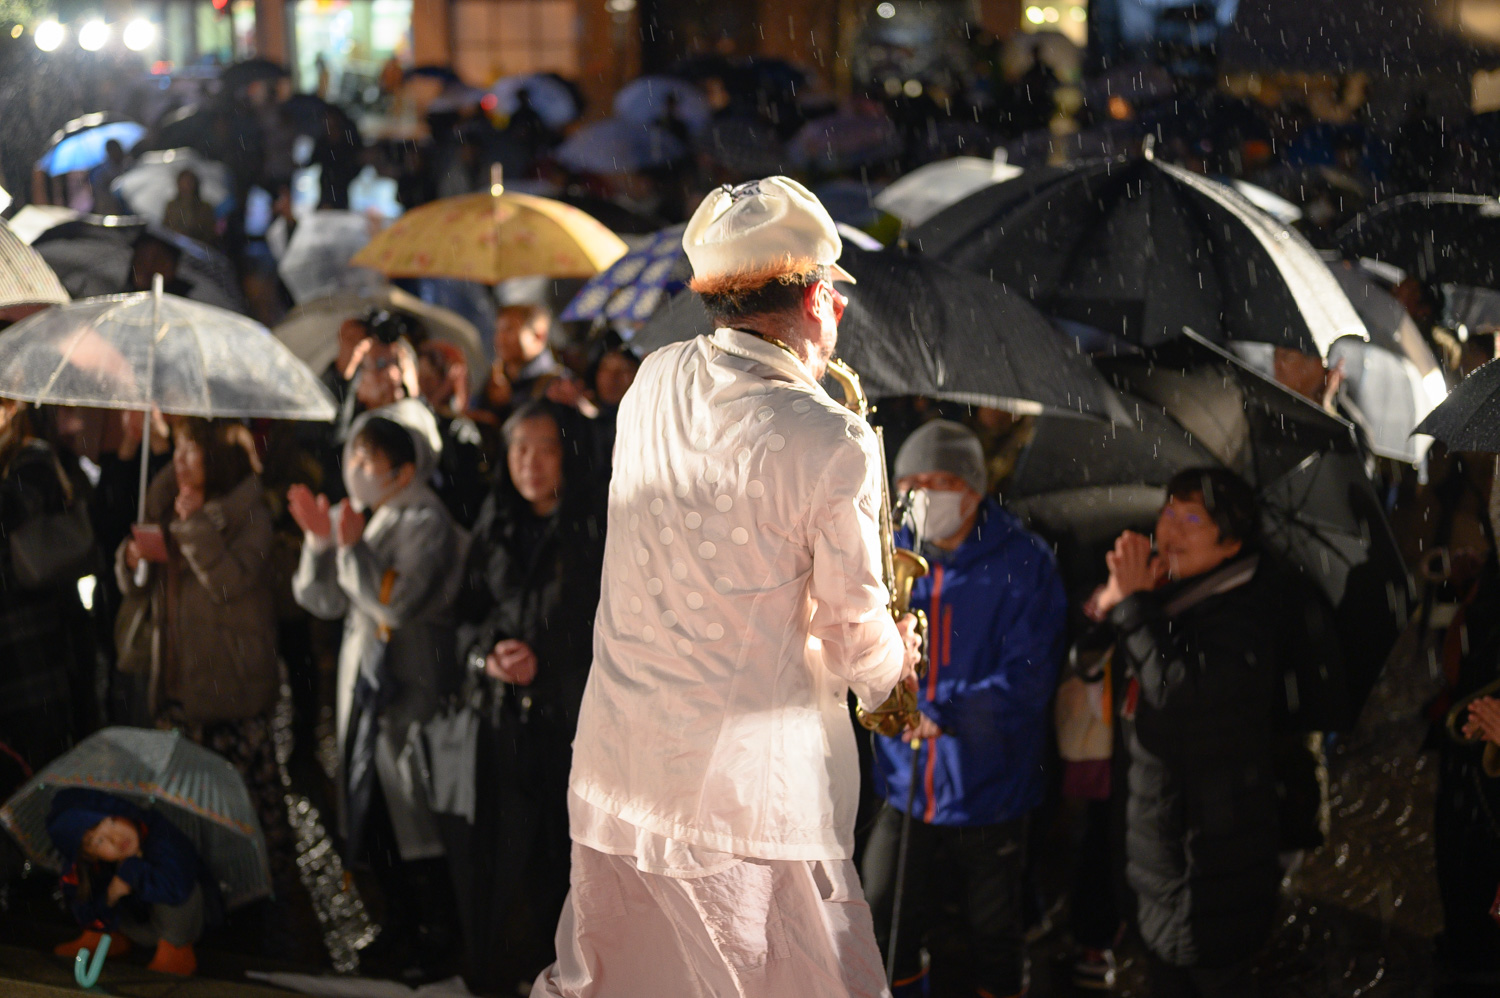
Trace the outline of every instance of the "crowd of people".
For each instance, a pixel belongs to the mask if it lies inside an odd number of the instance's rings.
[[[693,725],[714,705],[647,721],[584,704],[597,657],[643,641],[632,619],[665,585],[684,600],[658,615],[663,631],[740,583],[670,555],[673,528],[605,512],[618,465],[641,490],[658,489],[639,435],[617,448],[617,417],[644,359],[620,329],[573,330],[542,300],[501,304],[484,297],[490,370],[473,379],[465,353],[396,309],[346,318],[323,380],[340,407],[330,425],[121,414],[0,399],[0,528],[7,537],[86,509],[95,588],[25,579],[12,544],[0,552],[0,794],[106,723],[175,730],[233,763],[250,792],[269,848],[278,906],[301,896],[287,785],[330,799],[338,845],[381,921],[361,968],[415,982],[459,972],[476,993],[512,994],[559,958],[554,930],[577,916],[579,820],[589,829],[591,875],[610,881],[604,854],[711,877],[721,856],[665,837],[617,845],[621,827],[581,808],[570,778],[581,715],[602,730],[662,739],[681,756],[708,752]],[[1287,585],[1263,550],[1257,493],[1227,470],[1195,467],[1172,478],[1152,534],[1124,533],[1081,588],[1046,540],[1006,507],[1005,484],[1030,440],[1031,422],[991,409],[895,399],[885,410],[894,493],[913,498],[893,541],[927,560],[910,602],[925,615],[928,671],[913,689],[921,715],[902,735],[861,738],[862,794],[830,803],[795,785],[741,805],[839,852],[843,841],[775,807],[858,817],[858,877],[899,997],[955,985],[996,998],[1027,993],[1029,941],[1053,916],[1041,869],[1061,833],[1072,984],[1085,990],[1117,987],[1120,952],[1143,952],[1153,996],[1254,995],[1254,965],[1273,929],[1283,877],[1320,838],[1319,744],[1286,724],[1280,664],[1300,654],[1269,622],[1284,612]],[[890,122],[892,139],[874,159],[807,164],[804,173],[834,188],[859,170],[868,189],[974,139],[1033,163],[1107,152],[1147,130],[1162,136],[1159,155],[1206,173],[1255,179],[1298,199],[1314,242],[1377,195],[1442,186],[1486,189],[1484,115],[1439,144],[1420,104],[1395,123],[1370,117],[1361,78],[1322,79],[1279,107],[1178,80],[1174,96],[1120,104],[1058,79],[1038,50],[1025,73],[954,94],[860,98],[849,113]],[[497,162],[508,181],[609,210],[643,232],[686,220],[713,186],[749,176],[727,136],[746,131],[786,145],[828,108],[766,89],[739,91],[711,76],[715,124],[695,136],[668,106],[659,122],[678,152],[644,168],[605,175],[571,170],[554,155],[564,139],[526,100],[501,124],[477,101],[432,111],[423,143],[366,143],[343,111],[320,111],[307,161],[320,167],[319,207],[348,208],[350,184],[366,165],[395,180],[403,206],[487,188]],[[161,223],[136,238],[119,290],[189,291],[180,237],[227,254],[250,312],[273,324],[295,301],[275,272],[275,243],[295,229],[291,150],[301,125],[263,80],[214,98],[197,142],[232,169],[230,208],[207,204],[199,175],[184,169]],[[84,934],[57,952],[94,948],[105,930],[155,949],[152,968],[191,974],[194,944],[222,918],[192,847],[154,814],[104,794],[60,795],[49,830],[67,864],[63,891]],[[1481,611],[1497,599],[1491,462],[1436,449],[1421,472],[1381,467],[1391,518],[1431,601],[1460,603],[1470,630],[1440,647],[1447,700],[1459,700],[1494,678],[1494,636]],[[1444,740],[1437,839],[1447,923],[1439,954],[1458,974],[1500,974],[1500,931],[1488,914],[1500,873],[1500,836],[1487,809],[1500,803],[1478,748]],[[1495,356],[1493,330],[1444,331],[1434,290],[1411,281],[1396,292],[1455,375]],[[123,209],[113,185],[131,158],[116,142],[88,177],[42,183],[36,193],[101,212]],[[751,303],[703,290],[721,325],[752,329],[830,278],[813,270]],[[1272,374],[1319,405],[1334,403],[1340,375],[1317,359],[1278,349]],[[666,752],[657,772],[618,773],[598,740],[585,746],[590,779],[671,788],[681,758]],[[600,573],[622,528],[663,571],[627,584]],[[758,558],[726,517],[718,538],[698,546],[699,562]],[[685,532],[744,501],[677,493]],[[1500,705],[1481,698],[1464,732],[1500,746]],[[727,346],[726,351],[795,381],[772,343]],[[269,194],[281,231],[246,223],[253,189]],[[679,680],[684,637],[651,663],[664,688]],[[801,420],[808,412],[787,399],[744,418]],[[785,537],[829,557],[849,536]],[[787,750],[824,758],[816,724]],[[0,874],[20,877],[20,855],[0,839]],[[141,449],[150,470],[142,521],[135,522]],[[832,648],[839,629],[813,615],[813,633]],[[864,492],[817,497],[855,509]],[[1441,571],[1427,569],[1434,547],[1453,554]],[[277,732],[290,711],[290,758]]]

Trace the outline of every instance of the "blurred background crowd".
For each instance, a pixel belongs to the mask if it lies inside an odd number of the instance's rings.
[[[870,382],[898,476],[900,445],[938,431],[978,442],[983,517],[1020,538],[999,563],[1042,569],[1048,627],[1028,637],[1035,688],[1005,710],[1026,744],[965,749],[950,767],[986,771],[1002,748],[1047,775],[989,774],[1018,788],[1003,806],[948,798],[927,771],[928,830],[1022,820],[1026,848],[988,917],[1030,946],[1032,994],[1111,988],[1146,995],[1140,969],[1158,952],[1122,930],[1108,756],[1075,726],[1113,696],[1093,645],[1121,529],[1150,529],[1164,500],[1200,503],[1236,541],[1262,534],[1297,566],[1276,613],[1305,620],[1287,660],[1304,690],[1255,723],[1276,758],[1278,827],[1263,832],[1286,879],[1256,973],[1268,994],[1485,993],[1500,983],[1500,931],[1489,910],[1500,880],[1500,797],[1478,743],[1487,725],[1445,715],[1496,679],[1494,459],[1410,433],[1457,381],[1495,357],[1500,318],[1500,4],[1387,4],[1021,0],[706,4],[682,0],[173,0],[0,9],[0,324],[31,336],[93,295],[154,294],[191,303],[167,324],[199,335],[231,313],[275,336],[257,391],[294,383],[332,419],[211,406],[150,413],[25,391],[0,399],[0,527],[79,539],[67,582],[28,580],[25,549],[0,549],[0,794],[8,795],[102,727],[172,730],[233,764],[267,843],[266,899],[207,914],[210,970],[354,970],[416,983],[461,972],[470,989],[507,994],[545,963],[567,879],[567,750],[588,665],[616,411],[649,348],[690,330],[681,226],[708,190],[780,172],[803,179],[839,223],[857,275],[850,358]],[[947,881],[925,908],[924,989],[960,995],[987,966],[978,902]],[[55,884],[0,838],[0,921],[37,943],[61,939]],[[876,747],[860,823],[867,881],[880,880],[905,775]],[[109,856],[90,830],[133,812],[94,801],[83,823],[53,822],[61,858]],[[1236,472],[1262,513],[1217,515],[1209,479],[1175,477],[1208,464]],[[964,848],[935,837],[923,847],[964,868]],[[959,642],[979,685],[997,664]],[[1126,443],[1066,409],[1130,428]],[[468,751],[458,773],[440,744]]]

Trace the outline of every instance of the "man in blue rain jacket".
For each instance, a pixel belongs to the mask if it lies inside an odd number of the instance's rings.
[[[965,900],[977,994],[1003,998],[1024,992],[1025,964],[1021,897],[1026,817],[1043,796],[1043,762],[1064,636],[1066,600],[1051,549],[985,493],[985,469],[980,441],[963,425],[939,419],[921,426],[903,445],[894,464],[898,494],[912,491],[913,521],[932,571],[915,585],[912,606],[927,613],[929,667],[918,691],[922,722],[902,738],[875,737],[874,788],[884,802],[868,840],[862,873],[881,948],[887,950],[902,816],[908,799],[913,737],[920,739],[906,885],[897,940],[895,995],[923,995],[928,987],[921,958],[922,927],[931,925],[937,897],[959,897]],[[914,534],[905,528],[897,534],[897,545],[910,547]]]

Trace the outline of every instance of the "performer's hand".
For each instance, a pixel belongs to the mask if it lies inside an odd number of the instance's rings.
[[[905,651],[901,680],[913,693],[917,688],[916,667],[921,660],[921,637],[917,630],[917,617],[909,612],[897,620],[896,625],[903,642]]]
[[[485,671],[488,676],[516,685],[525,686],[533,682],[537,673],[537,660],[534,652],[527,644],[518,640],[509,639],[498,642],[486,658]]]
[[[122,898],[131,893],[131,886],[118,876],[114,876],[110,881],[107,887],[107,906],[114,907]]]
[[[918,739],[927,740],[938,738],[943,734],[942,729],[930,718],[922,714],[919,721],[915,726],[907,728],[902,735],[902,741],[908,743]]]
[[[1500,700],[1495,697],[1484,697],[1474,701],[1469,708],[1469,716],[1463,728],[1463,734],[1469,738],[1481,737],[1492,744],[1500,745]]]

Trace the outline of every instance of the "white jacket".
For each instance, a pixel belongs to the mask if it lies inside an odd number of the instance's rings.
[[[569,786],[584,803],[644,831],[700,849],[778,861],[850,858],[859,778],[855,740],[845,700],[850,687],[868,704],[882,701],[899,679],[904,653],[880,574],[877,508],[881,493],[876,439],[867,424],[834,401],[791,354],[751,334],[724,329],[648,356],[619,411],[601,600],[596,620],[594,661],[583,702]]]

